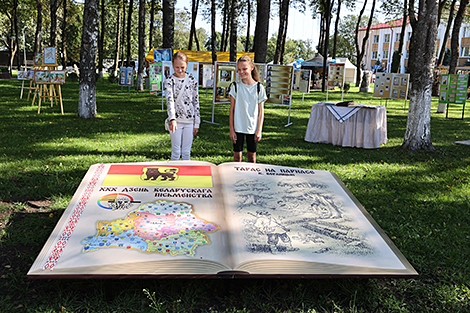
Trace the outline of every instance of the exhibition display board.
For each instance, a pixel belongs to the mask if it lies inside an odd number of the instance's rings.
[[[294,76],[293,91],[296,91],[304,93],[309,93],[310,91],[311,75],[311,70],[301,69],[299,70],[294,70]]]
[[[409,74],[389,73],[377,73],[375,78],[374,91],[373,96],[388,99],[393,99],[406,100],[408,91],[409,83]]]
[[[450,104],[462,105],[462,119],[464,118],[465,102],[466,104],[468,81],[468,74],[443,74],[441,76],[439,88],[439,103],[443,103],[447,105],[446,112],[446,117],[448,117],[448,108]]]
[[[290,107],[292,98],[292,94],[293,78],[294,70],[293,66],[270,64],[266,65],[266,80],[265,84],[266,92],[268,98],[265,103],[267,104],[284,105]]]
[[[417,273],[393,243],[336,175],[328,171],[239,162],[216,165],[200,161],[180,161],[156,162],[97,164],[90,167],[67,208],[27,274],[28,278],[144,278],[259,277],[270,278],[363,277],[415,277]]]

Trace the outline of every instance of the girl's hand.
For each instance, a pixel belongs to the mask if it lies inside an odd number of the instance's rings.
[[[197,128],[193,128],[193,137],[197,135],[195,134],[197,134],[199,129]]]
[[[254,138],[255,142],[256,143],[257,143],[261,140],[262,136],[261,132],[258,132],[258,130],[255,134]]]
[[[170,131],[173,133],[174,133],[177,128],[177,125],[176,120],[171,120],[169,126]]]
[[[230,138],[233,143],[236,144],[237,138],[237,136],[235,132],[236,131],[230,130]]]

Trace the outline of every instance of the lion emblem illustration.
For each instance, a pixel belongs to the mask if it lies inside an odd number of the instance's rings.
[[[178,168],[158,167],[147,167],[143,169],[144,174],[141,176],[143,180],[160,181],[173,181],[177,180],[178,176],[177,173],[179,169]]]

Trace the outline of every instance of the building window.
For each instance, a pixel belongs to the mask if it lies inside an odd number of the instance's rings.
[[[373,35],[373,43],[378,43],[379,41],[379,35]]]
[[[461,57],[470,57],[470,47],[466,46],[468,47],[462,47],[461,50]]]
[[[390,34],[385,34],[384,37],[384,41],[385,43],[389,43],[390,41]]]
[[[463,27],[463,35],[464,39],[466,37],[470,37],[470,27]]]
[[[378,51],[372,51],[372,59],[375,59],[373,60],[377,59],[378,55]]]
[[[384,50],[383,53],[383,59],[388,59],[389,55],[389,51],[388,50]]]
[[[411,36],[412,32],[408,32],[407,35],[407,41],[410,41],[411,40]]]
[[[397,33],[396,35],[395,42],[399,42],[400,41],[400,37],[401,33]]]
[[[409,56],[409,50],[406,50],[406,57],[408,60]]]

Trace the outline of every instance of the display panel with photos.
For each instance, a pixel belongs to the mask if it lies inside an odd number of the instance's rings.
[[[211,64],[203,64],[203,74],[202,79],[203,79],[202,83],[202,87],[205,88],[212,88],[213,86],[213,80],[214,66]]]
[[[231,84],[236,81],[237,77],[237,62],[215,62],[215,72],[214,70],[215,77],[213,103],[230,103],[230,95],[229,95]]]
[[[465,104],[467,95],[468,74],[445,74],[441,76],[439,88],[439,103],[464,104]]]
[[[390,73],[376,73],[373,96],[375,97],[386,98],[390,98],[391,93],[392,79],[392,74]]]
[[[150,93],[154,94],[162,91],[162,79],[163,78],[162,71],[162,62],[153,62],[149,64],[149,75],[150,89]]]
[[[124,86],[133,86],[134,84],[134,68],[132,67],[120,67],[119,82],[118,80],[119,85]]]
[[[291,101],[293,81],[294,68],[292,66],[269,64],[266,69],[266,80],[265,84],[266,92],[268,98],[265,103],[267,104],[290,105]]]
[[[294,73],[294,78],[293,89],[294,91],[298,91],[304,93],[309,93],[310,91],[311,75],[311,70],[303,69],[299,69],[301,70],[295,70]]]
[[[344,80],[345,64],[343,63],[329,63],[328,76],[328,86],[333,87],[338,87],[342,88],[344,84]]]
[[[389,99],[389,98],[393,99],[406,100],[408,91],[409,83],[409,74],[389,73],[376,73],[373,96],[376,97]]]
[[[407,95],[409,83],[409,74],[403,74],[393,73],[392,75],[392,79],[391,94],[390,98],[395,99],[405,100],[407,99]]]

